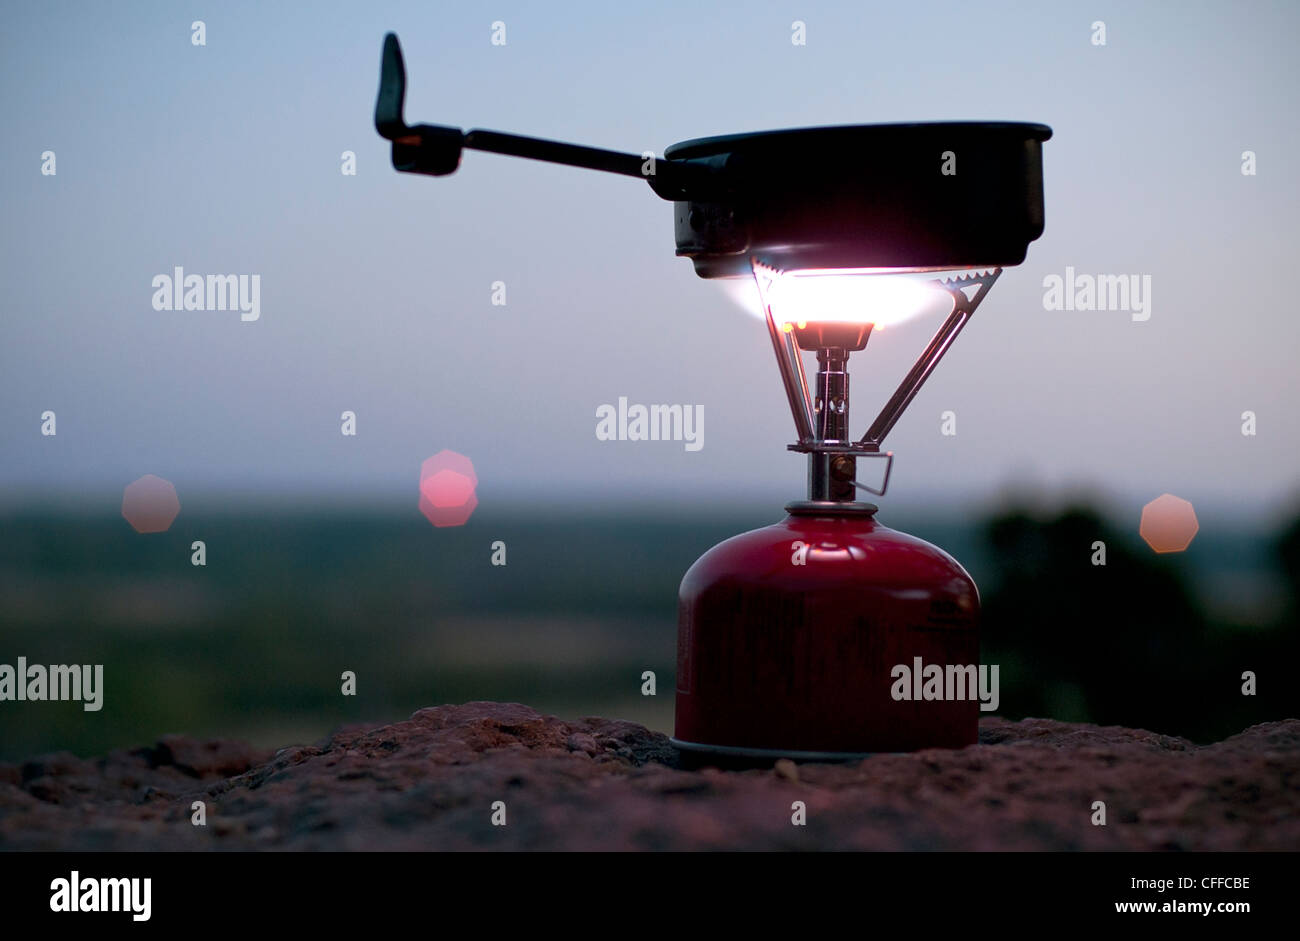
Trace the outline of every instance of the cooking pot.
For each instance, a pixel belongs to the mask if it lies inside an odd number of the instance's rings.
[[[659,197],[673,201],[676,254],[691,258],[697,274],[705,278],[749,276],[752,257],[780,270],[835,268],[910,270],[1001,267],[1019,264],[1044,227],[1041,144],[1051,137],[1051,129],[1041,124],[1002,122],[952,122],[812,127],[710,137],[673,144],[658,158],[486,130],[406,124],[403,115],[406,75],[398,38],[390,33],[385,37],[375,118],[377,131],[392,142],[392,163],[397,170],[439,176],[455,172],[465,149],[482,150],[644,178]]]

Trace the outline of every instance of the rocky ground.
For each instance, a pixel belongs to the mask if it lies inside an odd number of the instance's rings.
[[[149,747],[83,760],[62,752],[0,767],[0,849],[54,849],[482,849],[1251,850],[1300,850],[1300,719],[1261,724],[1210,747],[1140,730],[1035,720],[984,719],[979,744],[962,750],[883,754],[849,765],[781,763],[769,770],[684,769],[666,738],[630,722],[593,718],[565,721],[516,704],[482,703],[426,708],[392,725],[342,728],[321,744],[264,753],[239,743],[168,737]],[[206,803],[206,827],[190,823],[195,800]],[[806,805],[806,826],[792,826],[792,803]],[[1106,805],[1106,826],[1092,824],[1095,800]],[[506,826],[493,826],[493,803],[504,802]]]

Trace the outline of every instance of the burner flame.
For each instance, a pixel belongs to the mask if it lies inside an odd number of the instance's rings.
[[[904,272],[888,269],[807,269],[783,272],[753,260],[754,278],[734,279],[720,282],[734,301],[754,316],[763,317],[765,301],[770,304],[774,320],[785,330],[789,324],[826,323],[873,324],[876,328],[898,324],[921,317],[946,316],[953,310],[954,298],[946,283],[978,272],[983,269],[936,272]]]

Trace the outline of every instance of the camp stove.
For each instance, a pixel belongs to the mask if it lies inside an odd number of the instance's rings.
[[[783,521],[728,539],[705,553],[685,574],[679,596],[675,745],[699,761],[843,760],[877,752],[975,744],[980,706],[976,696],[929,698],[900,694],[900,669],[933,668],[970,680],[979,661],[977,587],[961,565],[937,547],[879,524],[876,504],[859,500],[858,494],[885,495],[894,456],[883,448],[886,437],[1006,267],[1020,263],[1044,226],[1041,147],[1052,131],[1042,124],[961,122],[819,127],[719,136],[678,143],[657,158],[491,131],[404,123],[405,74],[399,40],[390,33],[384,42],[375,128],[392,143],[392,162],[401,171],[438,176],[454,173],[466,149],[487,151],[643,178],[656,195],[673,203],[676,248],[704,279],[753,279],[793,420],[791,451],[807,455],[807,498],[788,503]],[[862,436],[850,432],[848,356],[865,349],[875,327],[919,312],[942,309],[943,323]],[[816,358],[811,383],[804,356]],[[868,465],[876,471],[868,482],[858,478]]]

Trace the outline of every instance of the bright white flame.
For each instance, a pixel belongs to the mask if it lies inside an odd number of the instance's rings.
[[[934,281],[939,273],[883,273],[878,269],[808,269],[783,273],[756,263],[756,273],[766,284],[766,295],[777,323],[872,323],[879,327],[891,325],[929,314],[947,315],[953,308],[953,296]],[[724,282],[724,286],[735,301],[755,316],[764,317],[762,296],[753,277]]]

